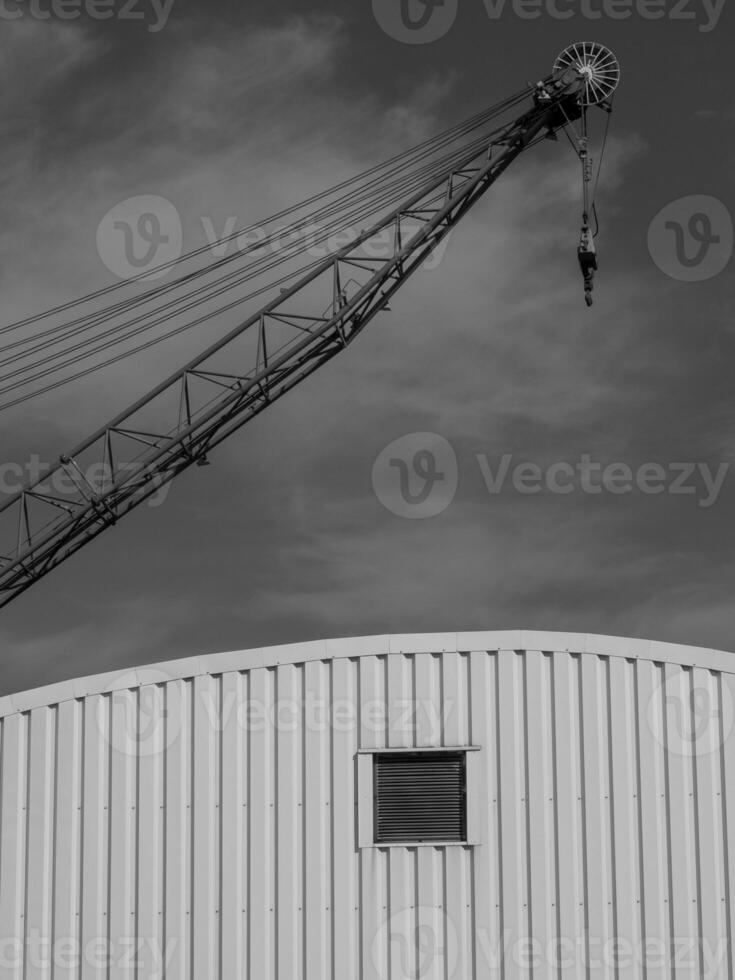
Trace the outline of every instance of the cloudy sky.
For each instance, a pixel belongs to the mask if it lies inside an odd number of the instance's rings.
[[[399,0],[343,3],[248,0],[114,1],[115,17],[97,19],[104,6],[4,0],[0,14],[0,73],[3,83],[0,268],[4,324],[115,281],[97,253],[97,226],[114,204],[149,193],[167,198],[181,215],[187,250],[204,244],[206,223],[248,225],[448,127],[547,73],[557,53],[571,41],[590,37],[614,48],[624,69],[598,196],[601,263],[594,310],[585,308],[575,254],[580,217],[578,165],[566,141],[537,147],[516,164],[460,226],[437,266],[418,275],[352,347],[216,451],[211,466],[181,476],[162,506],[141,508],[0,612],[1,694],[118,667],[231,649],[341,635],[520,627],[613,633],[735,649],[735,482],[731,366],[735,361],[730,219],[735,152],[731,46],[735,11],[713,1],[588,0],[584,3],[464,0],[433,11],[435,39],[402,25]],[[2,463],[56,458],[149,388],[210,338],[201,334],[160,348],[111,371],[0,414]],[[409,470],[422,450],[433,447],[446,479],[433,517],[406,516],[385,461],[404,451]],[[603,487],[593,473],[614,465],[626,493]],[[423,0],[410,0],[409,15],[423,15]]]

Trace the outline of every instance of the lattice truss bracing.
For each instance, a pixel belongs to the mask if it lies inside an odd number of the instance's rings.
[[[533,104],[520,116],[474,138],[464,157],[450,156],[409,192],[398,183],[395,190],[404,198],[341,248],[324,257],[231,332],[60,459],[48,473],[0,506],[0,607],[11,600],[194,463],[202,465],[215,447],[349,345],[376,315],[385,310],[391,298],[523,150],[580,115],[580,73],[569,68],[548,78],[535,91],[521,93],[526,101],[533,95]]]

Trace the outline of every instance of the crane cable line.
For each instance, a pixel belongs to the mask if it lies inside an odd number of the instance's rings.
[[[29,346],[34,344],[38,345],[38,341],[65,331],[64,338],[71,337],[79,330],[83,330],[104,322],[117,313],[117,309],[111,309],[106,311],[98,311],[74,323],[62,324],[47,331],[42,334],[36,334],[5,346],[6,352],[22,348],[29,348],[20,355],[10,358],[5,358],[1,363],[6,365],[42,348]],[[399,188],[419,176],[425,176],[432,173],[438,161],[432,161],[431,167],[420,170],[414,170],[408,174],[403,175],[402,182],[396,182],[388,186],[388,190]],[[271,241],[286,234],[291,234],[292,230],[297,229],[313,218],[307,216],[301,220],[300,224],[280,231],[269,239],[259,241],[253,249],[259,251]],[[444,165],[453,160],[458,152],[465,152],[468,146],[464,145],[454,152],[454,156],[449,156],[439,160],[438,165]],[[374,206],[373,210],[377,210],[381,205],[381,196],[385,188],[380,186],[377,198],[373,189]],[[330,216],[336,209],[335,205],[331,205],[329,209],[315,213],[314,218]],[[175,289],[180,283],[167,284],[163,289],[156,290],[154,295]],[[212,266],[192,274],[196,276],[207,275],[213,270]],[[259,261],[262,268],[264,263],[268,269],[278,263],[269,262],[267,257]],[[278,260],[282,258],[291,258],[295,250],[291,248],[285,251],[285,255],[278,256]],[[139,306],[145,302],[148,296],[134,298],[132,302]],[[248,278],[252,278],[252,270],[247,276],[235,282],[236,285]],[[335,223],[327,229],[330,234],[339,226]],[[179,298],[175,302],[180,303],[183,298]],[[250,269],[257,268],[257,262]],[[240,259],[241,255],[237,255],[233,258]],[[230,273],[230,278],[238,274]],[[214,284],[210,284],[207,288],[211,289]],[[223,265],[222,261],[215,265]]]
[[[102,365],[94,366],[76,374],[73,378],[58,382],[43,390],[52,390],[61,386],[71,380],[86,376],[97,371],[101,367],[124,360],[132,353],[148,349],[173,335],[179,334],[190,327],[186,324],[177,328],[164,337],[156,338],[138,347],[132,352],[126,352],[109,359]],[[322,263],[322,258],[318,258],[305,267],[294,270],[272,285],[277,285],[302,275]],[[290,346],[290,342],[286,341],[279,347],[274,349],[270,352],[271,358],[275,358]],[[547,139],[547,135],[543,133],[527,143],[528,149]],[[17,399],[5,407],[22,403],[36,396],[37,392]],[[201,405],[199,410],[203,411],[208,407],[216,403],[218,396],[213,396],[211,400]],[[484,148],[487,144],[488,136],[484,136],[478,143]],[[203,323],[211,316],[207,314],[199,319],[196,323]],[[239,302],[233,302],[225,309],[232,309],[239,305]],[[437,201],[444,197],[444,192],[435,196]],[[433,199],[429,198],[423,202],[425,206],[429,205]],[[271,287],[264,287],[259,293],[266,292]],[[398,193],[395,198],[400,201],[402,194]],[[143,456],[144,452],[138,457],[133,457],[132,462]],[[108,343],[107,347],[114,346]],[[169,434],[176,430],[171,429]],[[462,151],[467,151],[465,146]]]
[[[460,154],[465,155],[468,149],[468,144],[463,144],[444,157],[433,161],[419,170],[415,169],[401,176],[390,185],[370,189],[370,184],[359,190],[363,195],[369,189],[370,193],[365,199],[370,206],[341,215],[340,221],[336,221],[327,227],[315,244],[320,244],[337,231],[346,218],[357,219],[367,217],[375,213],[382,207],[395,203],[397,194],[402,193],[406,186],[420,177],[430,178],[443,168],[455,164]],[[192,293],[187,296],[181,296],[146,315],[162,312],[163,316],[146,325],[141,329],[149,329],[159,325],[167,318],[166,314],[178,315],[215,298],[225,291],[250,280],[265,271],[276,267],[291,259],[299,252],[303,252],[305,247],[297,248],[278,256],[270,262],[268,257],[255,263],[245,275],[241,275],[225,289],[221,284],[239,274],[239,269],[219,282],[211,283],[200,294]],[[0,377],[0,383],[28,374],[37,368],[74,352],[82,351],[77,357],[60,362],[45,371],[0,389],[0,395],[6,394],[28,383],[57,372],[66,366],[73,366],[80,358],[87,357],[106,349],[112,345],[124,342],[142,331],[139,329],[122,336],[115,337],[111,343],[89,349],[84,353],[85,347],[99,342],[103,337],[96,336],[68,350],[44,357],[40,361],[28,363],[14,371]],[[36,344],[37,346],[3,360],[0,364],[6,365],[26,359],[31,354],[44,351],[60,343],[59,338],[46,345],[38,345],[39,334],[32,337],[8,346],[6,350],[16,349],[23,345]],[[66,340],[71,338],[77,333],[89,329],[93,325],[102,324],[111,317],[102,310],[97,314],[98,320],[93,324],[88,321],[82,322],[77,326],[66,324],[51,331],[66,330],[61,339]],[[224,310],[229,310],[261,293],[265,290],[260,289],[228,305]],[[108,336],[112,333],[116,333],[140,322],[141,316],[134,320],[120,325],[103,336]],[[422,145],[424,152],[416,156],[413,165],[425,158],[428,152],[426,148],[428,143],[438,141],[427,141]],[[484,134],[482,138],[469,145],[472,149],[484,145],[488,138],[488,134]],[[336,206],[332,204],[328,209],[316,212],[316,216],[325,216],[334,212]],[[480,114],[475,119],[487,120],[491,114],[496,114],[494,110]],[[178,328],[161,338],[157,338],[156,343],[175,333],[180,333],[182,329]],[[206,320],[220,314],[223,310],[219,309],[207,314]],[[197,296],[194,302],[182,307],[182,303],[191,296]],[[184,326],[183,330],[200,323],[202,318]],[[345,197],[350,203],[358,198],[353,194]],[[211,267],[199,271],[199,275],[211,273]],[[257,242],[257,250],[264,248],[264,242]],[[293,271],[286,279],[299,273],[302,269]],[[76,374],[72,378],[66,379],[63,384],[80,376]],[[33,397],[43,392],[34,392],[27,397]],[[275,283],[271,283],[269,288],[285,280],[281,279]],[[109,361],[95,367],[96,370],[106,365]],[[310,241],[307,246],[311,248],[316,242]],[[0,408],[10,407],[10,403],[5,403]],[[142,298],[136,298],[136,302],[140,303]],[[310,220],[307,216],[302,222]],[[18,404],[16,399],[11,404]],[[160,294],[162,290],[153,291]],[[131,354],[141,348],[136,348]],[[22,401],[28,400],[25,396]],[[173,310],[177,306],[181,308]],[[284,235],[282,230],[279,234]],[[390,192],[389,197],[386,191]]]
[[[188,294],[195,297],[194,301],[172,312],[172,307],[180,304],[189,297],[181,297],[152,312],[163,314],[151,322],[145,322],[146,314],[121,326],[126,328],[143,320],[143,327],[128,333],[125,337],[115,336],[111,344],[117,344],[132,336],[161,324],[172,317],[197,307],[231,289],[236,285],[261,275],[263,270],[240,277],[237,282],[227,287],[213,288],[219,284],[210,285],[207,292]],[[103,334],[92,338],[58,354],[48,356],[0,377],[0,381],[6,381],[29,372],[35,368],[74,351],[83,350],[106,336],[117,335],[121,327],[117,326]],[[303,267],[294,270],[286,276],[238,299],[223,309],[229,310],[299,274]],[[405,188],[405,182],[401,182],[394,190],[390,197],[384,197],[380,203],[382,209],[399,200]],[[343,226],[340,222],[327,227],[319,238],[309,243],[309,247],[321,244]],[[305,250],[301,248],[281,256],[269,264],[270,268],[283,264]],[[359,219],[368,217],[377,210],[374,206],[352,212],[351,216]],[[0,362],[5,365],[24,359],[29,352],[17,354]],[[221,308],[207,314],[205,319],[210,319],[222,312]],[[97,347],[78,357],[85,357],[103,348]],[[54,345],[41,345],[33,352],[42,351]],[[0,394],[12,389],[7,388],[0,390]],[[58,367],[49,369],[49,371],[56,371]],[[429,176],[436,172],[432,171]]]
[[[0,410],[8,408],[47,392],[123,359],[210,320],[215,316],[232,310],[242,305],[246,301],[267,293],[301,275],[320,264],[324,260],[320,257],[305,266],[300,266],[284,276],[252,292],[246,297],[237,299],[213,312],[206,313],[195,320],[178,327],[146,344],[125,352],[115,358],[94,366],[81,374],[76,374],[53,385],[31,393],[14,401],[0,405]],[[89,357],[119,344],[121,339],[116,338],[83,354],[74,357],[63,363],[1,389],[0,396],[22,387],[29,382],[37,380],[54,373],[64,367],[72,366]],[[171,314],[164,314],[152,323],[148,323],[126,335],[125,340],[144,332],[171,319]],[[197,301],[178,311],[179,314],[202,304]],[[398,191],[387,204],[399,202],[403,195]],[[0,380],[7,380],[20,373],[25,373],[25,369],[3,376]],[[44,362],[40,361],[37,366]]]
[[[297,212],[310,202],[318,198],[323,199],[341,188],[382,170],[399,159],[393,158],[391,160],[374,168],[319,195],[279,212],[260,224],[241,229],[213,243],[205,245],[179,259],[143,272],[123,282],[114,284],[80,299],[37,315],[0,328],[0,334],[6,333],[28,324],[38,321],[69,307],[79,305],[104,293],[120,289],[149,277],[158,271],[167,269],[184,262],[209,250],[224,246],[250,232],[257,230],[287,214]],[[467,123],[462,124],[445,134],[427,141],[401,155],[400,159],[408,159],[408,165],[411,166],[410,156],[416,157],[417,151],[424,150],[424,155],[460,136],[485,123],[497,113],[495,108],[478,114]],[[141,296],[126,300],[116,306],[107,308],[104,312],[122,308],[129,304],[140,304],[160,292],[169,290],[180,283],[176,281],[149,291]],[[206,274],[212,269],[241,257],[238,253],[184,277],[180,281],[185,281],[191,277]],[[295,228],[307,221],[316,219],[323,213],[323,209],[305,215],[291,227]],[[266,242],[262,241],[252,247],[252,252],[261,247]],[[397,167],[391,172],[395,173],[403,168]],[[349,194],[340,200],[349,200]],[[340,203],[339,199],[330,206]],[[88,314],[88,316],[99,315],[99,310],[97,314]],[[288,227],[278,232],[288,231]]]
[[[599,231],[599,222],[597,216],[596,200],[602,169],[604,163],[612,117],[612,111],[613,99],[611,96],[610,101],[611,109],[607,116],[596,175],[592,195],[592,206],[597,224],[597,230],[594,234],[596,238]]]
[[[181,325],[162,335],[80,371],[37,390],[0,405],[1,411],[24,403],[45,393],[58,389],[73,381],[81,379],[157,345],[194,327],[201,325],[211,318],[212,314],[204,314],[192,322]],[[323,261],[319,257],[306,266],[294,270],[280,279],[252,293],[249,298],[255,298],[271,291],[272,287],[282,285],[314,269]],[[220,309],[219,313],[228,312],[240,306],[243,301],[237,300]],[[20,382],[0,391],[0,395],[22,388],[26,382]],[[113,341],[104,345],[93,353],[99,353],[116,345]],[[528,144],[529,148],[545,140],[545,135],[535,139]],[[69,362],[72,366],[83,361],[85,357],[78,357]],[[31,379],[36,380],[42,377],[55,373],[53,369]],[[163,317],[159,323],[169,318]]]
[[[396,187],[390,198],[386,198],[380,203],[383,207],[394,203],[398,193],[402,191],[403,187],[402,183]],[[318,239],[316,241],[316,245],[320,243],[331,235],[334,229],[340,226],[336,224],[325,230],[323,235]],[[250,298],[256,295],[260,295],[270,287],[269,286],[264,289],[259,289],[254,293],[248,294],[248,296],[244,297],[235,304],[231,304],[227,308],[229,309],[246,299]],[[367,208],[360,212],[353,212],[351,216],[360,218],[370,214],[376,209],[372,208]],[[299,269],[294,270],[282,279],[270,284],[271,285],[277,285],[299,273]],[[214,294],[205,295],[204,299],[211,299],[213,295],[218,295],[226,290],[220,289]],[[431,176],[437,171],[423,171],[421,175],[427,175]],[[199,304],[197,303],[191,303],[185,308],[189,309]],[[164,318],[154,321],[153,325],[160,324]],[[241,280],[253,278],[252,274],[249,274]],[[279,259],[272,263],[271,266],[277,265],[281,260]],[[131,323],[139,322],[143,318],[139,317],[136,321],[131,321]],[[290,258],[297,253],[293,252],[291,255],[287,255],[286,258]],[[485,141],[485,137],[479,143],[484,146]],[[211,313],[206,315],[208,318],[215,314]],[[166,309],[169,309],[172,304],[168,304]],[[6,359],[6,361],[1,363],[6,363],[12,359]],[[177,299],[177,303],[183,301]],[[313,241],[310,245],[315,243]]]
[[[250,249],[218,261],[177,281],[158,288],[154,293],[136,297],[131,301],[125,301],[126,305],[142,305],[151,298],[158,298],[161,294],[175,290],[181,283],[190,281],[194,276],[199,277],[206,275],[227,263],[240,258],[246,253],[260,251],[270,244],[277,244],[282,237],[292,231],[302,231],[308,227],[306,222],[330,216],[336,211],[333,207],[306,217],[296,225],[277,231],[267,238],[259,241]],[[111,307],[92,314],[88,314],[76,321],[65,323],[6,345],[2,350],[11,351],[55,335],[65,330],[87,329],[113,318],[117,313],[117,308]],[[438,168],[451,163],[461,151],[463,155],[468,147],[486,141],[484,137],[473,144],[464,145],[452,154],[420,170],[413,170],[391,185],[382,185],[371,194],[376,198],[375,211],[381,206],[381,194],[398,186],[403,187],[418,177],[429,176]],[[254,268],[257,264],[266,262],[271,257],[265,257],[255,262],[250,268]],[[222,282],[239,273],[235,272],[219,281]],[[340,228],[339,221],[332,224],[331,228]],[[6,359],[0,361],[0,365],[10,362]]]
[[[207,244],[177,258],[145,270],[136,275],[57,306],[0,328],[0,334],[35,322],[125,287],[147,279],[154,275],[174,267],[200,255],[215,247],[226,245],[250,231],[257,230],[261,225],[254,225],[239,230],[212,243]],[[274,221],[293,213],[305,206],[327,197],[335,191],[346,187],[364,177],[381,170],[388,164],[409,155],[424,144],[420,144],[399,155],[345,181],[272,215],[268,221]],[[425,142],[430,143],[434,141],[435,137]]]
[[[130,306],[141,304],[161,293],[169,291],[182,283],[204,275],[253,251],[257,251],[271,240],[290,230],[298,230],[305,222],[314,220],[327,212],[323,209],[305,215],[292,225],[278,231],[256,243],[249,249],[245,249],[186,275],[170,283],[166,283],[138,296],[127,299],[104,309],[87,315],[80,320],[115,312]],[[159,271],[168,269],[178,264],[183,264],[191,258],[207,251],[222,247],[254,231],[261,230],[263,226],[271,223],[287,213],[297,213],[308,201],[280,212],[257,225],[253,225],[239,230],[224,238],[201,247],[188,255],[145,271],[135,276],[75,301],[66,306],[79,305],[106,292],[124,288],[129,285],[148,278]],[[51,310],[0,328],[0,335],[36,321],[37,322],[62,309],[58,307]],[[319,195],[324,198],[343,185],[338,186]],[[370,183],[374,184],[391,175],[390,171]],[[340,203],[339,199],[330,205],[328,210],[332,211]],[[393,174],[406,167],[405,163],[402,167],[394,168]],[[441,140],[436,146],[444,145],[449,140]],[[429,147],[425,156],[435,147]],[[349,200],[349,194],[340,200]],[[381,169],[385,164],[371,172]],[[486,116],[488,111],[480,115]]]
[[[568,119],[579,119],[583,108],[615,90],[614,56],[599,45],[583,43],[562,51],[551,75],[528,94],[531,103],[484,144],[466,153],[472,135],[463,140],[465,155],[442,152],[420,160],[415,153],[408,171],[433,173],[406,189],[406,196],[340,247],[333,246],[322,260],[282,256],[277,275],[289,285],[242,317],[177,369],[66,452],[59,454],[43,475],[28,478],[21,489],[0,502],[0,608],[9,603],[191,466],[204,464],[213,450],[351,345],[378,315],[500,177],[530,147],[555,133]],[[49,385],[67,383],[69,373],[96,370],[91,347],[115,346],[115,336],[92,339],[82,332],[84,343],[33,371],[50,370]],[[357,185],[339,206],[340,220],[351,211],[374,213],[404,187],[403,170],[384,181],[382,191]],[[231,282],[243,275],[258,277],[271,261],[252,261],[232,277],[215,269],[207,283],[207,305],[223,313],[225,292],[237,307],[242,295],[231,292]],[[140,317],[140,333],[165,309],[178,311],[165,328],[169,332],[190,327],[181,313],[182,302],[196,304],[198,297],[152,291],[147,295],[165,297],[151,317]],[[109,352],[109,359],[130,356],[134,324],[125,329],[126,343]],[[133,305],[118,302],[104,316],[121,315]],[[20,399],[30,395],[27,373],[17,392]],[[451,166],[441,170],[435,157],[452,156]],[[159,342],[159,335],[148,333],[138,346]],[[272,291],[276,284],[263,275],[261,289]],[[90,324],[89,315],[66,330]],[[385,233],[392,239],[384,255]],[[335,205],[321,201],[320,212]],[[62,346],[49,341],[49,350]]]
[[[208,243],[177,258],[146,270],[121,282],[117,282],[41,312],[0,327],[0,334],[21,328],[114,292],[196,258],[216,247],[222,247],[265,224],[284,218],[300,210],[383,170],[387,167],[410,157],[417,152],[437,144],[441,145],[484,124],[501,113],[520,104],[528,95],[528,89],[522,89],[514,95],[497,103],[462,122],[366,170],[308,198],[271,215],[267,221],[240,229],[212,243]]]

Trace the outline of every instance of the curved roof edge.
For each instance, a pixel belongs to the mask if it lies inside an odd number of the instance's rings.
[[[565,651],[573,653],[661,662],[735,674],[735,655],[723,651],[648,640],[579,633],[516,630],[490,631],[385,635],[312,641],[194,657],[115,671],[67,681],[0,698],[0,718],[93,695],[233,671],[334,659],[378,655],[509,650]]]

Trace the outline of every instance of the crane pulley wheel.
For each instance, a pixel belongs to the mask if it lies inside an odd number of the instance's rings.
[[[589,106],[608,102],[620,83],[620,65],[614,54],[607,48],[599,43],[585,41],[572,44],[560,54],[554,66],[554,73],[561,72],[574,68],[585,80],[584,93],[582,99],[584,105]]]

